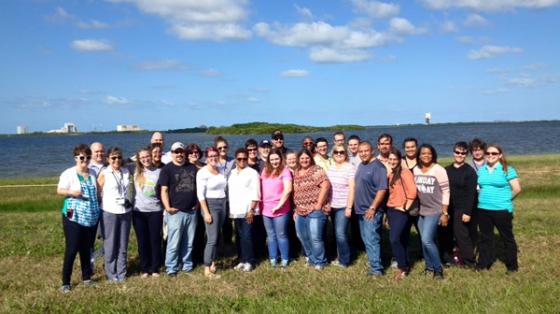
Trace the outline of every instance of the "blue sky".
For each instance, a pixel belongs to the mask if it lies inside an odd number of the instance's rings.
[[[137,124],[146,129],[165,129],[259,121],[321,125],[344,124],[380,125],[423,122],[424,112],[432,112],[433,122],[560,119],[560,0],[420,0],[387,2],[366,0],[277,1],[223,0],[148,0],[70,1],[29,0],[25,1],[3,1],[0,13],[0,109],[0,133],[14,133],[17,125],[26,125],[30,131],[44,131],[61,127],[64,122],[75,122],[80,130],[114,130],[117,124]]]

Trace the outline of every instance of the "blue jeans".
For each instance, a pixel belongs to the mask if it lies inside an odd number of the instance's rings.
[[[302,244],[305,254],[309,258],[309,262],[313,265],[322,266],[326,265],[326,259],[325,248],[323,238],[324,229],[327,218],[321,210],[314,211],[307,216],[296,215],[296,233]]]
[[[409,214],[405,212],[393,208],[389,208],[387,212],[390,228],[390,239],[393,255],[397,262],[398,268],[403,271],[408,271],[410,266],[407,252],[410,233],[411,226],[411,222],[409,218]]]
[[[249,263],[254,264],[254,256],[252,235],[253,233],[253,224],[249,224],[245,218],[235,218],[234,221],[236,230],[239,240],[237,247],[239,260],[242,263]]]
[[[434,215],[426,216],[420,216],[418,224],[420,231],[421,240],[422,244],[422,249],[426,265],[425,268],[429,271],[433,271],[442,272],[442,266],[436,241],[437,229],[440,217],[439,213]]]
[[[281,258],[284,262],[289,260],[289,242],[287,232],[288,223],[288,219],[290,219],[291,214],[287,214],[282,216],[271,218],[272,217],[263,216],[263,219],[267,235],[267,240],[269,255],[269,260],[277,260],[278,256],[278,249],[280,252]]]
[[[370,272],[382,274],[384,269],[383,269],[381,257],[381,239],[382,223],[383,213],[378,210],[372,219],[367,220],[363,214],[358,216],[361,236],[363,241],[364,242],[370,268]]]
[[[193,243],[197,222],[197,212],[193,211],[187,212],[182,212],[180,211],[172,215],[165,215],[168,231],[166,254],[165,264],[167,273],[176,273],[179,269],[179,261],[181,261],[183,271],[191,271],[193,268],[192,255]]]
[[[347,234],[348,224],[351,219],[345,216],[345,208],[338,208],[340,209],[333,208],[331,214],[331,218],[333,222],[334,232],[337,246],[338,260],[341,265],[348,266],[350,263],[350,249],[348,241]]]

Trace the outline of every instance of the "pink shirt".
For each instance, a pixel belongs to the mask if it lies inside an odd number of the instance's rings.
[[[292,175],[288,167],[285,167],[281,174],[279,176],[271,177],[266,176],[263,171],[261,175],[261,183],[262,199],[261,206],[263,215],[269,217],[278,217],[289,213],[291,207],[289,197],[288,199],[281,208],[274,213],[272,213],[272,208],[278,205],[283,193],[284,189],[284,181],[287,180],[292,181]]]
[[[342,208],[346,208],[348,203],[348,198],[350,186],[349,185],[349,180],[354,180],[356,169],[351,163],[345,162],[338,170],[335,164],[331,165],[327,172],[328,177],[331,183],[332,189],[332,196],[331,207],[337,209]]]

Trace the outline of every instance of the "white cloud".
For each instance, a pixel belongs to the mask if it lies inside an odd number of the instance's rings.
[[[477,44],[482,45],[487,44],[490,40],[486,37],[481,37],[463,36],[460,36],[456,37],[457,41],[464,44],[473,45]]]
[[[118,3],[124,2],[134,4],[141,10],[146,13],[159,16],[165,19],[170,25],[172,30],[179,38],[187,40],[213,40],[217,41],[228,40],[243,40],[251,37],[251,32],[245,28],[242,24],[246,19],[248,14],[246,7],[248,0],[173,0],[109,0]]]
[[[117,105],[128,104],[129,102],[129,100],[123,97],[119,97],[110,95],[107,95],[105,98],[105,103],[112,105]]]
[[[89,22],[79,21],[77,24],[78,27],[84,29],[102,29],[107,28],[110,26],[108,24],[96,20],[92,20]]]
[[[495,95],[502,94],[510,92],[510,89],[501,87],[503,88],[501,88],[491,89],[483,91],[483,94],[488,95]]]
[[[533,78],[529,77],[513,77],[515,78],[511,78],[507,79],[507,84],[510,85],[518,87],[529,88],[537,86],[537,80]]]
[[[542,9],[556,6],[560,4],[560,0],[422,0],[422,2],[430,8],[436,10],[459,9],[465,9],[477,11],[500,11],[516,9]]]
[[[504,46],[485,45],[478,50],[472,50],[468,53],[467,58],[473,60],[486,59],[493,58],[499,55],[505,54],[522,53],[523,51],[521,48]]]
[[[186,65],[184,64],[180,61],[173,59],[165,59],[161,60],[147,61],[137,66],[142,70],[150,71],[165,70],[182,70],[186,69]]]
[[[320,63],[341,63],[356,62],[365,61],[371,58],[371,54],[366,51],[358,49],[344,49],[322,48],[312,48],[310,54],[310,59],[315,62]]]
[[[478,14],[469,14],[466,18],[464,22],[464,25],[470,27],[483,27],[488,25],[489,24],[486,18]]]
[[[354,5],[355,11],[366,14],[374,18],[386,18],[398,15],[400,11],[399,5],[391,3],[387,3],[378,1],[360,0],[352,0],[352,4]]]
[[[415,26],[410,22],[406,19],[401,17],[395,17],[390,20],[390,31],[393,33],[400,35],[409,35],[420,34],[426,32],[426,29],[423,28],[419,28]]]
[[[452,21],[447,20],[442,23],[441,28],[442,31],[447,33],[452,32],[458,32],[459,30],[455,23]]]
[[[282,71],[280,75],[284,77],[305,77],[309,75],[309,73],[307,70],[299,69],[289,69],[291,70]]]
[[[103,40],[87,39],[81,40],[75,40],[71,43],[71,47],[77,51],[86,52],[102,52],[109,51],[113,50],[113,46],[108,42]]]
[[[313,15],[310,9],[306,7],[301,7],[297,5],[295,5],[295,8],[298,14],[303,17],[307,19],[313,19],[314,16]]]
[[[219,71],[215,69],[207,69],[203,71],[202,70],[202,75],[208,77],[217,77],[222,76],[222,73]]]

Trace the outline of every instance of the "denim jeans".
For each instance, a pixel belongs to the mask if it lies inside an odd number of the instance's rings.
[[[263,216],[263,219],[267,235],[267,240],[269,255],[269,260],[277,260],[278,256],[278,249],[280,252],[281,258],[284,262],[289,260],[289,242],[287,232],[288,223],[288,219],[290,219],[291,214],[287,214],[282,216],[271,218],[272,217]]]
[[[324,266],[326,263],[325,247],[323,237],[324,229],[327,218],[325,214],[322,211],[318,210],[313,212],[306,216],[296,215],[296,233],[301,242],[304,249],[305,255],[309,258],[309,262],[313,265],[320,266]]]
[[[333,222],[334,232],[336,240],[338,259],[339,263],[345,266],[348,266],[350,262],[350,249],[347,235],[348,225],[350,220],[351,219],[345,216],[345,208],[333,208],[331,214],[331,218]]]
[[[236,218],[232,220],[234,220],[236,232],[238,236],[239,241],[237,246],[238,250],[238,255],[240,263],[249,263],[254,264],[254,256],[252,235],[253,231],[253,224],[249,224],[245,218]]]
[[[193,243],[197,222],[197,212],[193,211],[185,212],[180,211],[172,215],[166,215],[165,218],[167,224],[168,232],[166,254],[165,264],[167,273],[178,273],[180,261],[182,264],[182,271],[189,271],[193,269],[192,255]]]
[[[411,225],[411,221],[408,213],[393,208],[389,208],[387,212],[390,228],[390,239],[393,255],[397,262],[398,268],[403,271],[408,271],[410,266],[407,252],[410,233]]]
[[[361,236],[364,243],[369,262],[370,272],[381,274],[383,273],[383,269],[381,257],[381,236],[383,213],[379,211],[376,211],[374,217],[370,220],[365,219],[365,215],[358,215]]]
[[[422,249],[426,266],[425,265],[426,270],[431,271],[441,272],[443,270],[439,253],[438,247],[436,243],[437,229],[440,217],[438,213],[434,215],[426,216],[420,216],[419,220],[418,225],[420,229],[420,233],[422,245]]]

